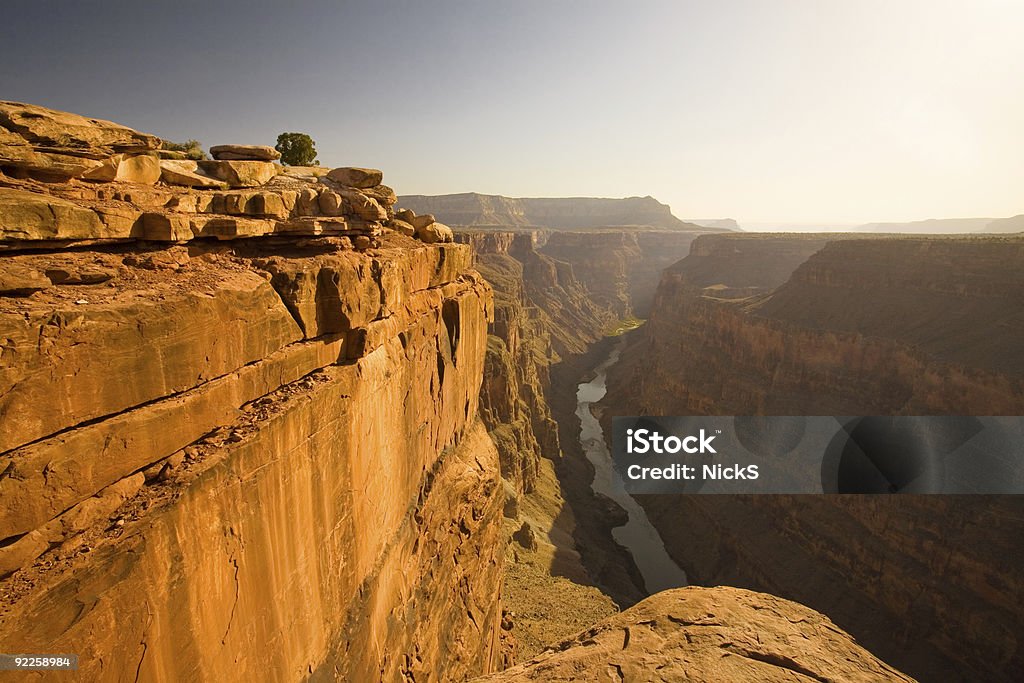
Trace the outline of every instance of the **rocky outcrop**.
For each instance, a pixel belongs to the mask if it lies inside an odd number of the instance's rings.
[[[673,216],[669,207],[650,196],[617,199],[580,197],[574,198],[514,198],[473,193],[434,196],[420,195],[402,195],[399,204],[420,213],[430,213],[442,221],[456,226],[537,227],[556,229],[574,229],[604,227],[643,226],[683,230],[701,229]]]
[[[215,160],[234,160],[263,161],[274,161],[281,158],[281,154],[274,147],[255,145],[217,145],[210,148],[210,153]]]
[[[608,414],[821,414],[854,415],[921,414],[1020,414],[1024,408],[1020,344],[1024,296],[1021,238],[837,238],[815,244],[812,236],[701,236],[688,257],[665,273],[647,325],[637,333],[609,375]],[[1024,552],[1020,524],[1024,510],[1015,497],[973,496],[748,496],[645,496],[640,500],[670,552],[694,584],[730,584],[772,593],[822,611],[874,653],[923,680],[1005,680],[1006,672],[1021,669],[1024,653],[1014,633],[1024,613],[1020,573],[1008,559]]]
[[[692,587],[661,592],[619,614],[609,617],[522,665],[477,680],[483,683],[601,681],[648,681],[741,682],[842,681],[872,683],[876,681],[913,681],[863,649],[856,641],[821,614],[797,604],[768,595],[732,588],[703,588]]]
[[[389,191],[381,185],[356,189],[312,174],[276,174],[256,191],[195,190],[175,185],[0,177],[0,391],[0,641],[13,650],[79,653],[81,675],[92,680],[298,680],[457,680],[493,670],[507,658],[501,607],[503,493],[497,453],[477,415],[493,298],[466,245],[422,242],[389,229]],[[330,192],[341,198],[327,216],[319,201]],[[234,169],[267,162],[219,160]]]

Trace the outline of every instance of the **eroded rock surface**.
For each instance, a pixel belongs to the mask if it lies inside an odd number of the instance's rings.
[[[826,617],[803,606],[771,596],[733,588],[704,588],[692,587],[660,592],[623,612],[606,619],[526,663],[500,673],[475,679],[481,683],[604,681],[644,683],[690,681],[700,683],[755,682],[840,681],[871,683],[878,681],[913,681],[872,655]]]
[[[282,174],[266,160],[165,161],[200,176],[215,168],[254,173],[260,187],[232,192],[222,187],[250,182],[225,173],[219,190],[192,189],[172,182],[55,178],[0,161],[0,190],[0,504],[0,640],[13,651],[66,651],[80,654],[80,674],[91,680],[297,680],[456,680],[493,670],[506,660],[509,642],[501,627],[502,491],[497,451],[477,419],[488,323],[493,314],[491,289],[473,268],[470,247],[449,242],[425,243],[388,228],[392,190],[378,185],[344,189],[316,174]],[[115,156],[156,147],[157,139],[101,122],[68,119],[84,130],[69,142]],[[19,128],[10,146],[40,144],[49,130],[31,116],[37,128]],[[341,198],[330,217],[322,215],[318,198],[331,191]]]
[[[686,223],[673,216],[668,206],[649,196],[618,199],[579,197],[571,198],[515,198],[474,193],[435,196],[419,195],[403,195],[400,199],[401,204],[418,212],[433,214],[439,220],[456,226],[525,227],[572,229],[603,227],[643,226],[687,230],[700,230],[698,226]]]

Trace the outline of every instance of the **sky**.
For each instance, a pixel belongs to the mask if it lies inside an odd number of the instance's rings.
[[[439,194],[471,191],[512,196],[655,196],[682,218],[732,217],[744,224],[832,225],[1024,213],[1024,2],[1020,0],[674,0],[335,2],[51,0],[5,0],[0,25],[0,99],[30,102],[114,121],[172,140],[273,145],[280,131],[306,132],[315,139],[322,165],[379,167],[399,194]]]

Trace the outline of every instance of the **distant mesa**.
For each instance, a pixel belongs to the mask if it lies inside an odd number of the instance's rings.
[[[685,221],[705,228],[713,229],[716,228],[725,230],[736,231],[742,231],[742,229],[736,220],[731,218],[715,219],[695,219],[689,218]]]
[[[891,233],[938,234],[955,234],[976,233],[983,230],[994,220],[994,218],[976,218],[932,219],[910,222],[902,222],[870,223],[859,226],[852,230],[856,232]]]
[[[991,233],[1011,233],[1024,232],[1024,214],[1016,216],[994,220],[987,224],[982,232]]]
[[[615,227],[649,227],[685,231],[715,231],[731,229],[727,227],[704,227],[683,221],[673,215],[669,206],[651,197],[605,198],[582,197],[560,198],[514,198],[497,195],[488,195],[473,192],[443,195],[405,195],[399,197],[399,205],[417,212],[433,214],[440,221],[454,226],[521,227],[539,227],[564,230]]]

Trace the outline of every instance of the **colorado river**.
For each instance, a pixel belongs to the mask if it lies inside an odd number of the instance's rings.
[[[613,466],[600,423],[591,411],[591,405],[605,396],[607,369],[618,360],[622,345],[621,341],[614,348],[609,356],[595,370],[596,375],[593,380],[578,385],[576,414],[581,422],[580,443],[588,459],[596,469],[592,489],[612,499],[628,513],[628,523],[612,530],[612,535],[618,543],[630,551],[637,566],[642,575],[648,592],[653,593],[669,588],[688,585],[686,575],[669,556],[658,533],[648,519],[644,510],[624,489],[623,482]]]

